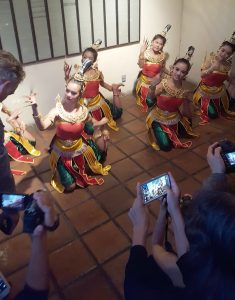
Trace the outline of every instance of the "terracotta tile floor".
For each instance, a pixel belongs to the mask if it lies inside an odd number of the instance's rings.
[[[169,152],[156,152],[149,147],[146,138],[145,115],[139,111],[132,96],[127,96],[123,98],[124,113],[122,119],[118,121],[120,132],[111,132],[112,139],[108,153],[107,163],[112,165],[110,175],[106,176],[104,185],[77,190],[71,194],[59,194],[49,185],[50,175],[47,150],[54,131],[39,132],[31,125],[29,129],[37,136],[38,147],[42,152],[42,156],[36,159],[33,165],[21,165],[12,161],[12,167],[24,169],[28,173],[23,177],[16,177],[17,188],[19,193],[30,193],[42,187],[48,189],[55,201],[56,208],[60,215],[61,225],[56,232],[48,234],[49,246],[48,248],[51,266],[51,282],[50,299],[87,300],[99,299],[104,300],[123,299],[123,281],[125,264],[128,258],[128,251],[131,241],[131,225],[127,213],[134,199],[136,183],[170,170],[178,181],[183,192],[191,193],[200,187],[202,180],[210,173],[205,159],[207,148],[209,143],[225,137],[235,140],[234,123],[226,120],[217,120],[206,126],[195,126],[195,130],[200,133],[200,137],[195,139],[190,150],[173,150]],[[22,233],[22,222],[20,222],[14,234],[10,237],[4,236],[0,231],[0,264],[2,272],[6,275],[13,286],[13,295],[22,288],[30,252],[30,243],[28,237]],[[150,206],[151,218],[149,235],[153,227],[154,221],[159,210],[159,205],[157,201]],[[234,181],[234,174],[230,177]],[[150,237],[147,242],[150,246]]]

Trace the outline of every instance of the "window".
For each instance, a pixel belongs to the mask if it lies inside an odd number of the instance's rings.
[[[84,49],[92,45],[95,40],[100,39],[102,40],[101,48],[107,48],[139,42],[140,36],[140,0],[0,0],[0,48],[11,52],[24,64],[30,63],[77,54],[81,53]]]

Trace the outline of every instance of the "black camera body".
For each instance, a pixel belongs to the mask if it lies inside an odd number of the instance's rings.
[[[23,221],[23,232],[28,233],[33,233],[34,230],[38,225],[43,224],[44,220],[44,214],[37,204],[36,200],[31,196],[30,197],[30,201],[26,204],[24,212]]]
[[[39,225],[43,223],[44,219],[44,214],[37,204],[36,200],[33,198],[33,194],[29,195],[25,194],[9,194],[3,193],[1,194],[0,195],[0,207],[1,207],[3,211],[13,211],[11,212],[18,211],[24,211],[23,218],[23,232],[28,233],[33,233],[34,229]],[[1,224],[0,228],[4,226],[5,225]],[[3,230],[6,234],[7,229],[6,232],[3,228]]]
[[[226,173],[235,173],[235,144],[228,140],[223,140],[219,142],[219,146],[222,148],[221,155],[224,161],[226,168]]]

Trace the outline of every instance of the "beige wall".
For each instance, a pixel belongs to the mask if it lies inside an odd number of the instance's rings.
[[[59,59],[51,62],[35,64],[25,67],[26,77],[24,81],[17,90],[15,95],[9,97],[5,102],[10,108],[22,106],[23,95],[28,95],[31,88],[37,92],[39,108],[42,114],[47,113],[49,109],[53,107],[55,96],[59,93],[63,95],[64,86],[63,73],[63,59]],[[179,51],[182,11],[182,0],[141,0],[141,41],[144,36],[150,39],[157,33],[161,32],[167,23],[172,24],[172,29],[169,31],[167,44],[165,50],[171,54],[168,62],[172,62]],[[123,74],[126,74],[126,83],[123,92],[128,94],[132,90],[133,84],[139,70],[137,63],[140,45],[135,45],[123,47],[109,50],[100,51],[98,60],[99,66],[103,73],[106,81],[109,83],[120,82]],[[24,108],[22,115],[23,120],[27,123],[32,123],[33,120],[30,108]],[[67,58],[68,64],[80,63],[80,57]],[[110,93],[104,93],[110,98]]]
[[[200,68],[206,54],[212,51],[216,51],[225,38],[229,38],[235,29],[235,1],[233,0],[192,0],[184,0],[183,7],[183,13],[181,39],[180,54],[184,55],[189,45],[194,45],[196,49],[194,56],[192,59],[193,65],[189,75],[188,79],[195,83],[199,81],[200,77]]]

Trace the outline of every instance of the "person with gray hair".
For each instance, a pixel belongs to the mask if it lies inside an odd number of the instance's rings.
[[[0,50],[0,106],[2,106],[2,102],[10,95],[14,93],[20,82],[24,79],[25,75],[22,65],[12,54],[4,50]],[[4,126],[0,117],[0,171],[0,193],[14,193],[16,192],[14,179],[10,169],[10,166],[8,154],[4,146]],[[16,225],[18,220],[18,214],[12,215],[6,211],[2,211],[4,212],[0,216],[0,228],[4,233],[9,234],[12,232]]]

